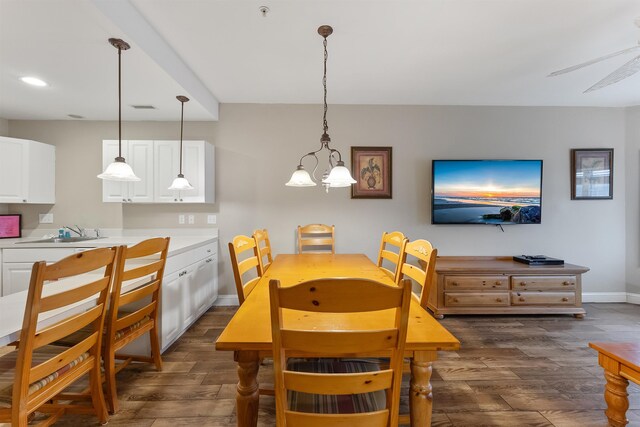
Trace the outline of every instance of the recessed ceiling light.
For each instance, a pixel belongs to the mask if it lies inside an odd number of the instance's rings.
[[[46,82],[38,78],[29,76],[25,76],[27,77],[21,77],[20,80],[27,84],[39,87],[43,87],[48,85]]]

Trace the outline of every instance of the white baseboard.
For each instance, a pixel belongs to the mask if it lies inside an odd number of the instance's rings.
[[[216,300],[213,305],[216,306],[239,306],[239,301],[237,295],[218,295],[217,299]]]
[[[582,301],[586,303],[599,302],[603,303],[616,302],[627,302],[627,292],[583,292],[582,297]]]
[[[629,303],[636,304],[640,305],[640,294],[634,293],[627,293],[627,302]]]

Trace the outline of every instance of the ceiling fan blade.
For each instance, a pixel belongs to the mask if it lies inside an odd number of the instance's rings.
[[[620,81],[640,71],[640,56],[637,56],[589,88],[585,92],[585,93],[593,91],[600,89],[609,85]]]
[[[550,73],[547,77],[555,76],[567,73],[602,61],[640,49],[640,45],[639,45],[603,56],[580,64],[557,71]]]

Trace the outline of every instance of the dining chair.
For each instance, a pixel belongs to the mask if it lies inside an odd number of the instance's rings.
[[[239,302],[241,305],[259,281],[262,274],[260,267],[259,252],[254,238],[243,235],[238,235],[228,244],[230,256]],[[255,269],[255,276],[250,278],[244,278],[245,274],[249,275],[251,269]]]
[[[426,311],[430,292],[433,284],[437,255],[437,251],[428,240],[420,239],[406,243],[404,258],[401,265],[398,280],[409,278],[420,286],[420,295],[414,293],[413,296]]]
[[[267,270],[273,261],[272,254],[271,245],[267,229],[258,229],[253,232],[253,237],[255,241],[258,253],[258,258],[260,267],[261,275]],[[264,261],[265,257],[267,258],[267,262]]]
[[[397,426],[403,357],[411,295],[410,284],[408,280],[392,286],[366,279],[346,278],[312,280],[285,287],[276,279],[269,282],[276,404],[276,422],[278,426],[349,426],[354,427]],[[347,319],[344,329],[334,323],[330,329],[319,328],[317,324],[292,327],[305,317],[303,312],[312,312],[317,314],[338,313],[343,319],[369,317],[376,319],[382,310],[395,309],[395,316],[389,316],[386,325],[370,329],[349,328]],[[382,369],[376,364],[342,360],[340,357],[363,353],[383,353],[390,357],[390,368]],[[318,359],[293,359],[301,354],[311,356],[323,356]]]
[[[162,283],[170,239],[170,237],[147,239],[131,247],[122,246],[115,274],[105,328],[104,362],[107,404],[113,413],[118,411],[118,405],[115,375],[132,361],[148,363],[153,363],[158,371],[162,370],[162,362],[160,349],[158,316]],[[118,353],[122,348],[145,334],[149,334],[151,352],[150,356],[146,356]],[[141,280],[145,282],[126,292],[122,292],[123,283]],[[124,361],[116,365],[116,359]]]
[[[381,240],[380,248],[377,262],[377,266],[396,282],[400,273],[400,266],[404,259],[404,255],[405,247],[408,241],[404,234],[398,231],[392,232],[383,232]],[[393,269],[386,267],[387,263],[391,265]],[[396,248],[397,252],[392,251],[390,247]]]
[[[325,253],[329,252],[333,254],[335,253],[335,228],[332,224],[331,226],[322,224],[310,224],[303,226],[298,226],[297,231],[298,253],[308,252],[315,253]]]
[[[50,414],[46,418],[29,425],[49,426],[66,413],[95,413],[101,424],[106,424],[108,416],[102,389],[100,366],[101,347],[108,295],[114,273],[114,263],[120,248],[100,248],[74,254],[50,265],[43,261],[37,262],[33,265],[22,327],[17,349],[0,357],[0,423],[10,423],[14,427],[26,427],[34,411]],[[89,334],[75,345],[68,347],[50,345],[55,341],[86,327],[90,328]],[[56,310],[61,313],[49,326],[38,325],[39,315]],[[88,376],[89,387],[82,392],[76,393],[70,391]],[[78,404],[81,400],[90,401],[90,405]]]

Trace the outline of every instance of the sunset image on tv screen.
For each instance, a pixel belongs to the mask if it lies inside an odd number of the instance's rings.
[[[541,220],[541,202],[542,160],[433,160],[433,188],[432,211],[434,224],[462,224],[466,223],[505,224],[539,224]]]

